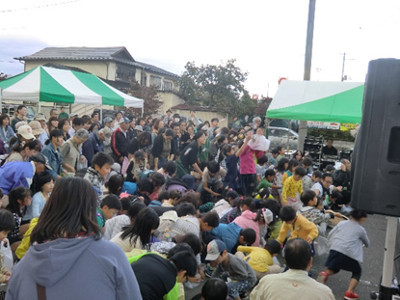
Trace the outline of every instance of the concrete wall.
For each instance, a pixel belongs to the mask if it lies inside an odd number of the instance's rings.
[[[43,60],[39,61],[25,61],[25,71],[28,71],[38,66],[44,65],[48,63],[54,63],[64,65],[66,66],[79,68],[85,71],[106,79],[111,80],[115,80],[116,65],[114,62],[82,61],[62,61]]]
[[[161,115],[165,115],[167,110],[172,107],[177,105],[182,104],[185,102],[183,99],[176,95],[172,93],[168,92],[161,92],[159,93],[158,94],[159,98],[163,103],[158,110],[158,114]]]

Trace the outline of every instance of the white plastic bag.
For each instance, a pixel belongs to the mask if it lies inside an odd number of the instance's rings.
[[[269,150],[270,142],[265,136],[259,134],[255,134],[248,143],[248,145],[251,149],[259,151],[267,151]]]
[[[14,262],[13,259],[13,255],[11,249],[10,244],[7,238],[6,238],[2,240],[0,244],[0,252],[2,256],[3,254],[4,266],[10,271],[11,271],[13,267]]]
[[[314,241],[315,256],[323,256],[328,254],[329,252],[329,247],[328,240],[327,238],[320,235]]]

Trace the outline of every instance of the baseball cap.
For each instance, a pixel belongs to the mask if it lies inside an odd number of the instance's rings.
[[[127,117],[123,117],[119,120],[119,124],[126,123],[130,123],[130,121]]]
[[[104,124],[112,122],[114,120],[110,117],[105,117],[103,120],[103,122]]]
[[[19,127],[17,133],[27,140],[35,139],[34,134],[33,136],[32,128],[28,125],[23,125]]]
[[[32,134],[35,135],[41,135],[44,131],[42,127],[41,126],[40,122],[36,120],[29,122],[29,125],[32,129]]]
[[[205,259],[207,261],[213,261],[217,259],[224,250],[227,250],[227,248],[224,242],[218,239],[213,239],[207,246],[207,255]]]
[[[49,164],[48,161],[47,157],[45,156],[41,153],[37,153],[37,154],[31,157],[30,156],[30,160],[36,162],[41,163],[45,165],[47,169],[52,170],[52,169]]]
[[[79,115],[76,113],[71,113],[70,112],[69,117],[76,117]]]
[[[135,130],[143,131],[143,127],[140,125],[136,125],[134,129]]]

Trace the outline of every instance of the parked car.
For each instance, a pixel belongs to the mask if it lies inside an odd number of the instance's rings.
[[[270,146],[270,150],[271,150],[278,147],[278,146],[282,146],[289,150],[289,154],[291,154],[295,152],[298,148],[298,133],[290,129],[282,127],[276,127],[270,126],[272,127],[268,127],[268,138],[271,142]]]

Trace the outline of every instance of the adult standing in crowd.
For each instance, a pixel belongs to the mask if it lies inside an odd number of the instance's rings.
[[[183,149],[182,153],[179,158],[177,164],[177,168],[176,177],[181,179],[184,175],[189,174],[193,170],[203,176],[203,173],[199,166],[199,161],[198,159],[200,147],[204,145],[206,137],[204,133],[201,131],[196,133],[192,142],[187,146]]]
[[[202,124],[201,120],[195,115],[195,111],[193,110],[190,111],[190,117],[189,115],[188,121],[192,121],[193,123],[196,127],[201,124]]]
[[[154,158],[154,170],[158,170],[158,169],[163,167],[168,160],[170,159],[171,151],[171,141],[173,137],[173,131],[170,129],[165,129],[167,130],[162,130],[155,139],[154,142],[152,150],[152,154]]]
[[[63,136],[64,136],[62,131],[58,129],[54,129],[50,134],[49,140],[46,141],[46,145],[42,152],[44,156],[46,156],[49,164],[51,168],[50,172],[54,180],[60,177],[60,175],[62,172],[62,157],[60,152],[60,148],[63,143]]]
[[[63,169],[67,171],[72,173],[76,173],[79,162],[84,164],[85,157],[81,156],[82,143],[86,142],[89,137],[89,132],[82,128],[75,132],[73,137],[69,139],[61,146],[60,151],[62,158],[62,165]]]
[[[47,132],[49,135],[50,137],[50,132],[55,129],[58,129],[59,121],[57,117],[52,116],[52,117],[49,118],[47,128]]]
[[[54,108],[50,110],[50,117],[53,117],[58,119],[59,117],[59,113],[57,109],[55,108]]]
[[[59,119],[69,119],[70,117],[68,113],[64,111],[66,110],[65,109],[63,106],[60,108],[60,112],[58,116]]]
[[[76,117],[72,120],[72,125],[68,133],[70,136],[74,136],[75,132],[80,129],[84,127],[84,120],[82,118]]]
[[[105,127],[97,132],[94,132],[90,133],[89,138],[83,143],[82,148],[82,153],[85,157],[87,159],[88,165],[91,165],[91,162],[94,155],[99,152],[105,152],[104,143],[107,140],[109,145],[112,134],[111,130],[110,128],[105,126]]]
[[[129,142],[127,134],[127,130],[130,122],[128,118],[124,117],[120,119],[119,120],[119,127],[113,132],[112,139],[112,148],[113,154],[115,161],[121,164],[121,166],[125,158],[127,158],[128,154],[128,148]]]
[[[15,136],[15,135],[14,131],[10,125],[10,120],[8,116],[9,115],[4,115],[0,116],[0,138],[4,143],[4,144],[6,151],[9,151],[10,145],[10,139]]]
[[[11,120],[11,126],[15,133],[16,129],[15,125],[19,122],[22,121],[26,121],[27,119],[26,117],[27,113],[27,109],[25,105],[19,105],[17,108],[17,112],[15,117]]]
[[[115,118],[112,124],[113,131],[114,130],[115,130],[119,128],[119,125],[122,118],[124,117],[122,112],[120,111],[115,114]]]
[[[70,128],[71,128],[69,119],[61,119],[59,122],[58,127],[62,132],[63,133],[63,137],[64,141],[67,141],[71,136],[70,137],[69,132]]]
[[[43,129],[43,133],[39,135],[38,139],[41,143],[44,148],[45,143],[49,137],[49,135],[47,129],[47,123],[45,116],[42,114],[40,113],[35,116],[34,120],[39,122],[42,129]]]

